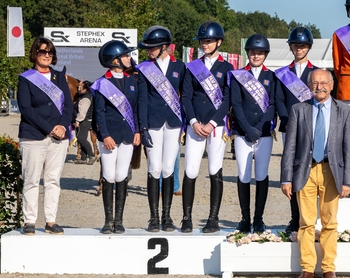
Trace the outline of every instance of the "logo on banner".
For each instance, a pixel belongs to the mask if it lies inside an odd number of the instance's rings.
[[[51,35],[51,38],[52,42],[69,42],[68,37],[70,36],[68,35],[64,35],[64,32],[62,31],[52,31],[50,35]]]
[[[125,36],[125,33],[123,32],[113,32],[112,34],[112,38],[124,41],[126,43],[130,43],[129,38],[130,40],[130,36]]]

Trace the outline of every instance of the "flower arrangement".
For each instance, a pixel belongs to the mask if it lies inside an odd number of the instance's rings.
[[[22,216],[20,194],[22,191],[23,182],[21,178],[21,162],[19,144],[11,138],[5,134],[0,137],[0,234],[6,232],[15,228],[20,227]]]
[[[277,231],[277,235],[271,232],[271,230],[267,230],[262,233],[250,233],[248,234],[242,233],[238,230],[236,230],[227,234],[226,237],[227,242],[231,243],[235,243],[239,246],[243,244],[248,244],[252,242],[264,243],[265,242],[297,242],[297,232],[288,233],[279,231]],[[350,242],[350,229],[338,233],[338,242]],[[315,229],[315,241],[319,243],[320,235],[321,231]]]

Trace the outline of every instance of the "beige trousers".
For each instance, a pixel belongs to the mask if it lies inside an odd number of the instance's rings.
[[[300,228],[298,232],[298,242],[301,255],[300,263],[303,271],[314,272],[317,261],[317,256],[315,246],[315,225],[317,218],[317,204],[319,195],[320,217],[322,226],[320,238],[320,243],[322,254],[321,268],[323,272],[335,271],[335,266],[334,262],[337,254],[337,228],[338,224],[337,220],[338,204],[338,193],[331,170],[328,163],[322,163],[318,164],[314,163],[312,166],[309,178],[305,186],[301,191],[297,192],[297,200],[299,205],[300,217]]]
[[[39,186],[41,175],[43,172],[44,192],[44,213],[46,222],[55,222],[58,206],[60,191],[60,178],[66,157],[69,140],[57,140],[49,136],[42,140],[35,140],[20,138],[20,148],[22,159],[22,175],[24,183],[23,190],[23,205],[24,223],[36,223],[38,212],[38,206]]]

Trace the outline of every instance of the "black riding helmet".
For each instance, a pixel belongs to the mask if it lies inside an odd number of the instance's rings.
[[[129,48],[124,42],[120,41],[113,40],[106,43],[100,48],[99,53],[99,60],[102,66],[107,68],[111,68],[116,67],[125,68],[120,58],[123,55],[131,52],[135,50],[135,48]],[[120,66],[110,63],[116,58],[119,60]]]
[[[247,51],[252,49],[253,50],[259,50],[267,52],[267,53],[270,52],[270,45],[268,39],[264,36],[260,34],[254,34],[247,39],[245,46],[245,50]]]
[[[288,39],[287,42],[289,45],[292,44],[306,44],[311,46],[313,43],[313,38],[312,34],[309,29],[308,29],[304,27],[296,27],[291,31]]]
[[[166,45],[170,45],[172,42],[172,36],[169,30],[166,28],[162,26],[152,26],[146,30],[143,36],[143,40],[138,43],[138,47],[142,49],[147,49],[152,48],[158,46]]]

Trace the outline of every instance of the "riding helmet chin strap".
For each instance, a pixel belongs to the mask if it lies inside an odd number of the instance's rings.
[[[165,45],[162,45],[159,53],[156,58],[156,59],[159,58],[160,58],[160,57],[163,53],[164,51],[163,46]]]

